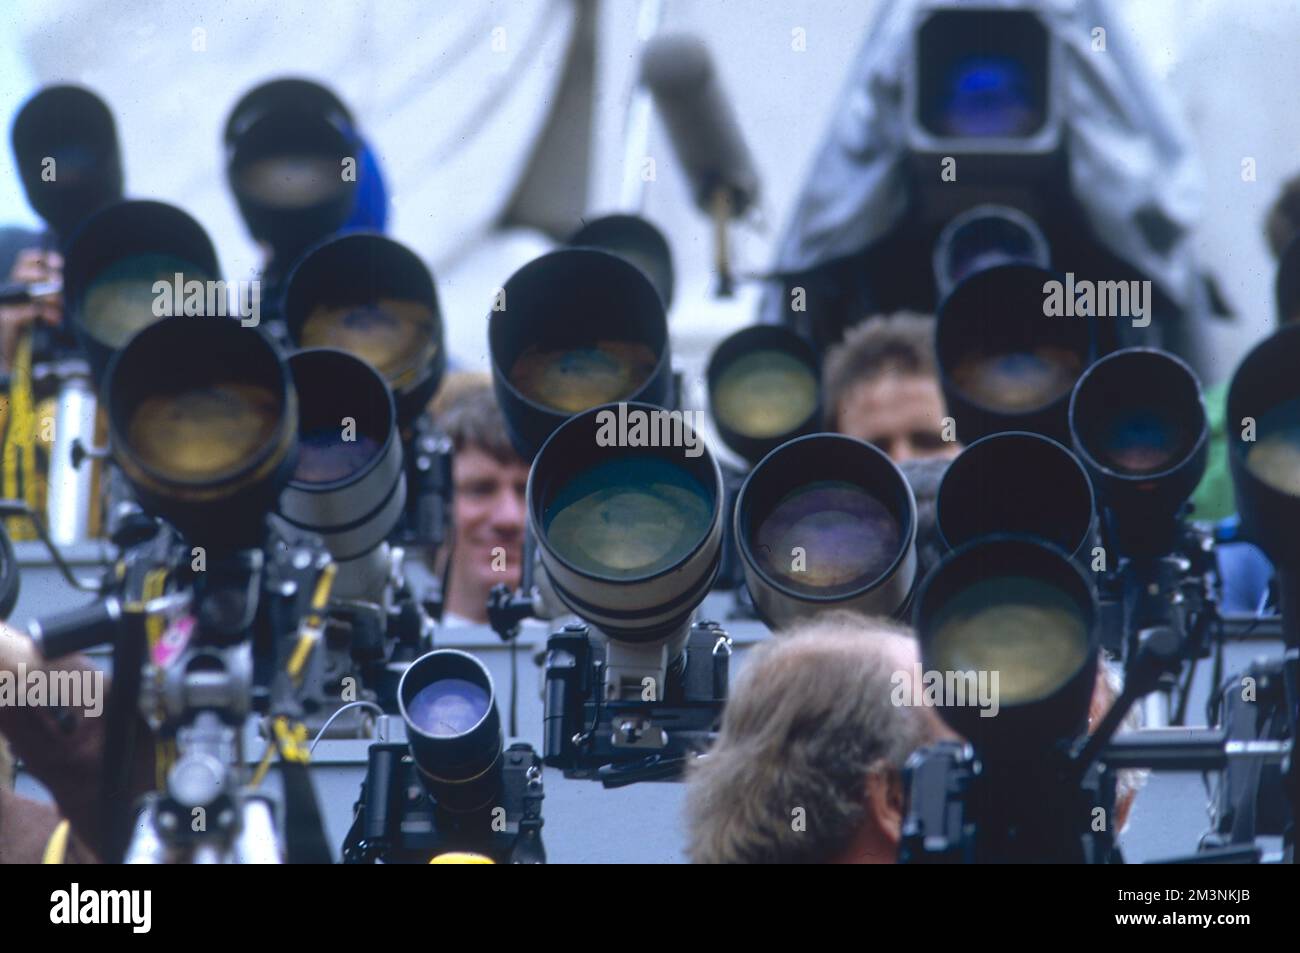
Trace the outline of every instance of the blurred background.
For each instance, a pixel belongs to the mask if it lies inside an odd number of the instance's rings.
[[[761,177],[761,202],[733,236],[736,271],[759,272],[767,267],[879,3],[866,0],[791,0],[775,6],[728,0],[538,0],[444,4],[382,0],[276,3],[127,0],[93,12],[71,0],[16,0],[0,8],[0,110],[7,122],[36,87],[57,82],[81,83],[103,95],[119,122],[128,196],[163,199],[189,211],[212,235],[226,278],[249,277],[260,261],[226,186],[220,140],[222,124],[237,97],[258,83],[281,74],[315,78],[335,89],[362,123],[381,164],[389,193],[389,234],[417,251],[433,269],[442,299],[452,361],[486,369],[486,317],[493,293],[515,269],[592,216],[620,209],[627,125],[639,58],[638,20],[646,6],[659,8],[659,30],[694,33],[708,43]],[[1221,379],[1270,322],[1272,267],[1262,233],[1263,215],[1286,177],[1300,169],[1300,114],[1292,43],[1300,8],[1286,0],[1146,0],[1100,6],[1111,42],[1128,44],[1170,100],[1199,149],[1205,187],[1196,242],[1201,265],[1215,279],[1239,321],[1209,327],[1207,384]],[[657,160],[641,212],[665,231],[675,256],[679,287],[671,317],[675,354],[690,376],[720,337],[755,318],[758,289],[742,282],[733,300],[711,296],[711,224],[695,207],[661,120],[653,115],[645,155]],[[0,224],[35,224],[6,148],[0,151]],[[1242,159],[1254,158],[1256,181],[1242,181]]]

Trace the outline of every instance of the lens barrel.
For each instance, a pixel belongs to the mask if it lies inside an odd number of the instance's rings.
[[[558,597],[569,609],[613,639],[629,642],[650,642],[678,632],[711,589],[721,562],[723,488],[719,466],[700,438],[680,415],[642,402],[600,406],[574,416],[555,430],[536,456],[527,483],[527,509],[543,567]],[[633,434],[637,426],[671,437],[657,446],[634,446],[618,437]]]
[[[298,395],[299,456],[295,471],[280,497],[278,514],[297,529],[320,536],[336,562],[345,564],[362,557],[381,544],[401,516],[406,498],[401,445],[397,435],[392,395],[384,381],[370,365],[355,356],[339,350],[320,348],[296,352],[288,361]]]
[[[1099,359],[1079,378],[1070,402],[1069,419],[1075,451],[1088,472],[1102,506],[1108,513],[1108,536],[1128,555],[1160,556],[1174,548],[1177,514],[1202,478],[1206,465],[1209,435],[1199,381],[1186,363],[1168,352],[1150,348],[1128,348]]]
[[[490,807],[499,795],[501,784],[503,737],[493,681],[486,667],[471,655],[458,650],[440,649],[429,653],[414,661],[402,675],[398,688],[399,711],[405,723],[409,747],[423,784],[442,809],[457,813],[468,813]]]
[[[289,276],[285,296],[284,316],[291,338],[303,348],[328,347],[347,351],[373,365],[393,391],[399,429],[404,430],[425,408],[441,382],[446,365],[443,324],[434,279],[419,257],[404,245],[376,233],[358,232],[327,240],[302,257]]]
[[[1039,433],[1063,443],[1068,443],[1067,410],[1071,389],[1093,354],[1092,318],[1045,316],[1046,284],[1059,279],[1050,271],[1030,265],[1001,265],[971,274],[942,301],[937,315],[935,345],[941,383],[948,411],[955,418],[958,437],[966,445],[991,433],[1013,430]]]
[[[983,204],[972,208],[954,217],[942,230],[935,244],[933,266],[939,295],[944,298],[964,279],[981,270],[1007,264],[1029,264],[1045,269],[1050,265],[1050,251],[1045,237],[1034,221],[1019,209],[1007,205]]]
[[[706,373],[711,411],[718,434],[725,444],[752,465],[784,442],[820,430],[821,413],[819,360],[810,343],[785,325],[754,325],[728,336],[713,350]]]
[[[1097,603],[1091,581],[1080,566],[1054,545],[1031,537],[1000,535],[979,538],[946,555],[917,588],[913,622],[919,640],[922,671],[954,683],[966,672],[982,677],[996,695],[996,709],[972,703],[968,676],[965,700],[944,692],[938,712],[949,725],[978,749],[1001,758],[1030,759],[1055,742],[1076,738],[1085,727],[1098,664]]]
[[[488,332],[494,387],[513,444],[524,460],[531,460],[550,434],[573,414],[614,401],[637,401],[665,408],[674,405],[667,317],[659,294],[640,268],[613,254],[588,248],[573,248],[542,255],[519,270],[505,283],[499,308],[491,311]]]
[[[1262,548],[1275,563],[1288,568],[1300,563],[1300,426],[1300,325],[1287,325],[1254,347],[1241,362],[1231,380],[1227,400],[1228,458],[1243,535]]]
[[[42,88],[25,103],[14,119],[11,138],[17,169],[30,205],[64,241],[95,211],[122,198],[123,174],[114,118],[107,105],[91,91],[70,84]]]
[[[97,381],[101,379],[111,357],[140,329],[158,320],[158,310],[174,314],[177,310],[173,287],[179,273],[182,284],[194,280],[207,283],[221,277],[214,246],[203,227],[183,210],[163,202],[131,200],[114,204],[98,211],[83,223],[66,247],[63,291],[68,321],[85,352]],[[154,288],[157,281],[167,282],[165,309],[158,308],[159,297]],[[207,312],[206,286],[203,311]]]
[[[296,465],[298,408],[291,373],[272,343],[258,328],[245,328],[232,318],[175,316],[162,319],[140,331],[111,361],[105,382],[112,453],[145,510],[173,524],[188,542],[218,549],[260,546],[265,534],[265,520]]]
[[[826,609],[843,608],[876,615],[895,615],[906,610],[916,575],[917,508],[910,486],[890,458],[873,445],[844,435],[823,433],[796,438],[771,451],[749,474],[738,495],[734,514],[736,538],[748,590],[765,623],[777,629]]]
[[[646,219],[635,215],[615,214],[600,217],[586,223],[570,237],[567,244],[571,247],[602,250],[624,258],[642,271],[657,290],[666,311],[671,308],[675,283],[675,275],[670,247],[663,233]]]
[[[1052,439],[1026,432],[1002,432],[985,437],[970,445],[949,465],[941,481],[936,498],[936,526],[945,546],[952,550],[984,535],[1010,533],[1038,537],[1055,544],[1075,559],[1086,556],[1095,526],[1094,492],[1087,473],[1073,453]]]
[[[337,231],[348,219],[355,204],[357,177],[345,175],[344,160],[357,160],[357,146],[350,133],[324,114],[292,108],[272,108],[261,113],[236,135],[228,151],[227,178],[241,215],[254,238],[270,245],[284,268],[305,249]]]

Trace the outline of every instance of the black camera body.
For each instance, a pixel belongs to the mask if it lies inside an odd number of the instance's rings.
[[[1072,780],[1071,761],[1062,751],[1031,763],[991,765],[980,760],[969,746],[955,742],[943,742],[915,752],[906,764],[904,782],[910,794],[899,849],[899,863],[930,864],[963,863],[1105,863],[1117,860],[1113,824],[1115,793],[1113,774],[1094,766],[1080,783]],[[998,780],[996,772],[1015,775]]]
[[[683,653],[670,665],[662,691],[652,684],[646,685],[645,699],[604,698],[607,654],[603,641],[581,622],[571,623],[548,638],[545,671],[544,760],[547,765],[561,768],[567,777],[600,780],[608,788],[641,781],[679,779],[688,761],[714,740],[728,691],[731,645],[729,637],[716,623],[705,621],[692,624]]]
[[[443,808],[421,782],[419,770],[405,743],[381,743],[370,746],[367,776],[356,805],[354,823],[343,846],[344,863],[424,863],[441,854],[460,852],[483,855],[498,863],[545,863],[545,854],[541,839],[543,789],[541,760],[528,743],[514,743],[502,752],[501,785],[494,803],[473,812],[456,812]]]

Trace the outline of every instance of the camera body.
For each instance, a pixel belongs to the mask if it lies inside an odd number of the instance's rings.
[[[669,663],[662,687],[652,678],[644,679],[641,698],[607,697],[605,670],[610,656],[605,639],[581,622],[570,623],[548,638],[545,667],[544,763],[563,769],[567,777],[596,779],[611,787],[646,780],[678,780],[688,760],[709,746],[716,733],[728,691],[731,640],[717,623],[703,621],[692,624],[681,654]]]
[[[545,863],[545,854],[541,839],[543,789],[541,760],[529,744],[514,743],[502,752],[501,786],[492,804],[473,812],[456,812],[443,808],[421,782],[419,768],[405,743],[380,743],[370,746],[367,774],[355,811],[354,824],[343,846],[344,863],[423,863],[443,853],[460,852],[484,855],[497,863]]]

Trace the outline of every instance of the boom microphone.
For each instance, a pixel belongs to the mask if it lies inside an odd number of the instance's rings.
[[[751,154],[743,139],[734,112],[720,84],[709,51],[702,41],[690,35],[657,36],[646,45],[641,62],[641,80],[651,91],[667,127],[676,154],[690,180],[697,205],[705,212],[712,212],[719,188],[727,190],[732,215],[740,215],[757,197],[759,185]]]

